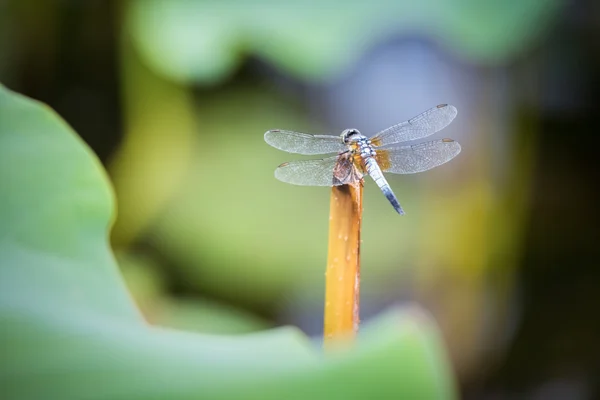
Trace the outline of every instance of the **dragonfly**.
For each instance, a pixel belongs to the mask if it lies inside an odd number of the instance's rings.
[[[425,138],[445,128],[457,116],[457,109],[452,105],[440,104],[407,121],[389,127],[370,137],[364,136],[356,129],[346,129],[339,136],[329,135],[315,135],[293,131],[276,129],[267,131],[264,136],[265,141],[273,147],[286,152],[305,155],[337,154],[325,158],[285,162],[276,168],[274,177],[285,183],[307,186],[335,186],[360,183],[365,175],[371,176],[398,214],[405,215],[404,211],[386,179],[383,173],[408,174],[426,171],[450,161],[460,153],[461,147],[459,143],[449,138],[409,145],[400,143]]]

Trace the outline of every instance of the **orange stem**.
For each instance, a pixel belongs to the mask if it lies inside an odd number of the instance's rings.
[[[362,216],[362,198],[363,186],[362,181],[354,185],[333,186],[330,204],[330,214],[328,258],[326,272],[326,285],[324,319],[324,344],[326,348],[331,348],[335,344],[352,342],[358,330],[359,320],[360,247],[360,232]]]

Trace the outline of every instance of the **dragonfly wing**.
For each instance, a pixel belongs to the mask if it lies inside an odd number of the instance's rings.
[[[376,149],[376,158],[382,170],[386,172],[401,174],[407,174],[416,173],[428,170],[443,164],[449,161],[459,154],[461,150],[459,143],[451,139],[442,139],[442,140],[427,142],[409,146],[403,146],[395,148],[381,149]]]
[[[389,145],[406,141],[420,139],[428,136],[446,127],[457,115],[457,110],[453,105],[442,104],[428,110],[417,116],[409,120],[390,127],[380,132],[370,139],[374,146],[382,146]]]
[[[280,165],[275,171],[275,177],[280,181],[296,185],[311,186],[335,186],[343,184],[339,181],[334,182],[333,173],[337,162],[338,156],[328,157],[328,158],[313,160],[302,160],[287,162]]]
[[[341,141],[340,137],[328,135],[316,135],[284,130],[270,130],[265,133],[264,138],[268,144],[276,148],[287,152],[308,155],[332,153],[340,153],[346,150],[346,146]]]

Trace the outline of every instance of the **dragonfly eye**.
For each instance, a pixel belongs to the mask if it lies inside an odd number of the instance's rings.
[[[351,141],[354,136],[358,136],[361,135],[359,131],[355,129],[346,129],[340,135],[342,143],[347,144]]]

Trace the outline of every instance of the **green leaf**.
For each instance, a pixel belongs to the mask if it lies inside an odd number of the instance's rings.
[[[275,2],[271,0],[247,1],[132,0],[127,11],[126,28],[143,56],[155,70],[175,80],[192,81],[211,84],[223,80],[233,72],[246,54],[253,54],[262,57],[288,73],[300,79],[320,81],[330,79],[347,70],[374,45],[396,35],[421,36],[432,40],[470,62],[489,64],[505,62],[533,44],[548,28],[565,2],[561,0],[508,0],[501,2],[469,0],[438,0],[410,1],[376,0],[368,2],[349,2],[338,0],[287,2]]]
[[[295,328],[284,328],[236,337],[198,334],[150,326],[142,320],[125,290],[107,241],[114,200],[104,172],[95,156],[68,126],[48,107],[13,93],[0,86],[0,265],[0,341],[4,348],[0,362],[0,386],[5,398],[116,399],[269,399],[436,398],[455,398],[455,392],[444,352],[436,329],[425,315],[417,309],[391,311],[365,327],[364,335],[355,349],[324,358],[312,342]]]

